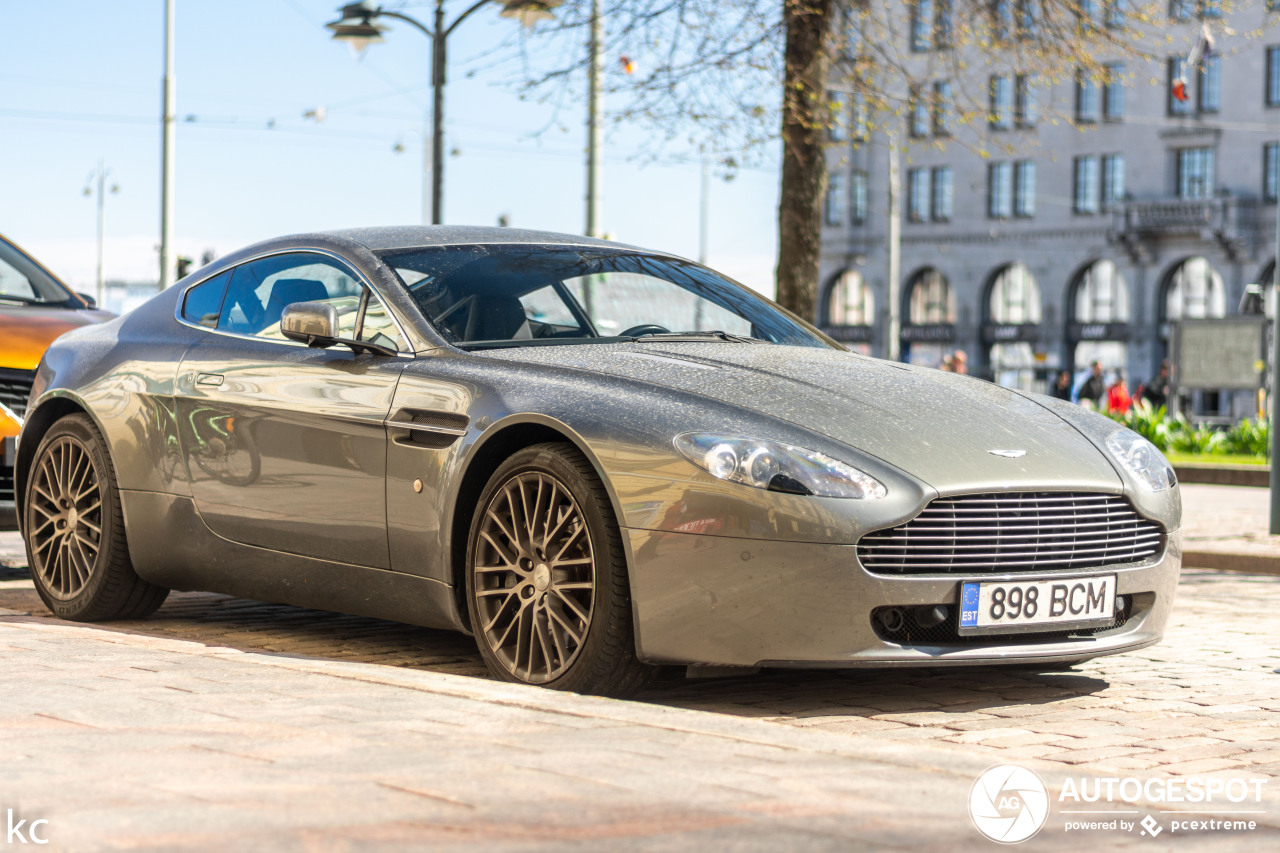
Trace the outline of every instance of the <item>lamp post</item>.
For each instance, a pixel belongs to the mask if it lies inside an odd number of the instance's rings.
[[[432,104],[429,119],[431,130],[424,154],[424,169],[430,176],[430,223],[442,223],[444,133],[443,129],[447,39],[459,25],[474,12],[491,2],[502,6],[501,16],[519,20],[526,26],[532,26],[537,20],[551,18],[551,9],[560,5],[563,0],[478,0],[450,23],[445,22],[444,0],[436,0],[433,25],[429,27],[416,19],[397,11],[382,8],[370,0],[340,6],[341,18],[326,25],[333,33],[332,39],[346,42],[360,52],[373,43],[384,41],[382,34],[388,27],[374,22],[379,18],[390,18],[405,22],[422,32],[432,42],[431,67]]]
[[[176,105],[174,60],[175,26],[175,0],[165,0],[165,36],[162,123],[162,158],[161,227],[159,291],[173,285],[172,246],[175,169],[175,121]]]
[[[94,186],[96,182],[97,210],[97,261],[96,294],[97,305],[102,306],[105,298],[103,264],[105,197],[107,190],[106,179],[110,172],[100,159],[97,169],[89,175],[83,193],[87,197],[92,197],[95,190]],[[115,194],[119,192],[119,186],[114,184],[109,189],[110,193]]]

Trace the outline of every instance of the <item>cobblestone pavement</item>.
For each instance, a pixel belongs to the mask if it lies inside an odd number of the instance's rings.
[[[59,827],[66,849],[126,848],[367,849],[482,847],[496,849],[690,849],[713,842],[724,849],[849,849],[855,839],[875,848],[988,849],[967,821],[964,803],[976,773],[992,763],[1013,762],[1035,768],[1055,792],[1069,779],[1105,776],[1266,779],[1256,833],[1161,837],[1165,849],[1185,842],[1241,850],[1280,843],[1280,648],[1274,629],[1280,606],[1280,577],[1187,570],[1164,644],[1049,673],[995,668],[884,672],[768,672],[752,677],[691,681],[670,674],[631,703],[565,695],[488,682],[484,670],[470,639],[455,634],[200,593],[177,593],[148,621],[83,627],[50,619],[20,569],[0,573],[0,747],[7,755],[0,796]],[[1145,846],[1137,832],[1067,835],[1059,814],[1027,849]],[[16,563],[13,534],[0,534],[0,562]],[[1147,803],[1135,814],[1107,813],[1130,821],[1172,806]]]

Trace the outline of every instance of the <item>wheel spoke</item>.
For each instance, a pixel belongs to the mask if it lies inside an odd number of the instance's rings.
[[[572,640],[575,645],[581,644],[582,636],[554,609],[548,606],[547,611],[555,621],[559,623]]]
[[[493,548],[497,553],[499,557],[505,561],[505,565],[497,568],[515,568],[517,557],[508,553],[504,545],[495,540],[487,531],[482,531],[481,535]]]
[[[552,590],[558,599],[562,602],[573,612],[575,616],[585,624],[589,621],[589,616],[581,610],[579,606],[557,588]]]

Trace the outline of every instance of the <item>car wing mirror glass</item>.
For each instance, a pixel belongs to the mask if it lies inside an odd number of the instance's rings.
[[[96,300],[92,295],[81,292],[77,292],[77,294],[87,305],[88,309],[94,309],[98,308]]]

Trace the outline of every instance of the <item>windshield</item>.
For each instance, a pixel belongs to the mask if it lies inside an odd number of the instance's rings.
[[[757,342],[829,348],[822,335],[740,286],[694,263],[622,250],[500,244],[405,250],[381,253],[431,323],[449,342],[467,349],[619,341],[717,340],[735,342]]]
[[[72,294],[38,264],[14,245],[0,237],[0,304],[50,304],[78,308],[84,307],[79,299]]]

